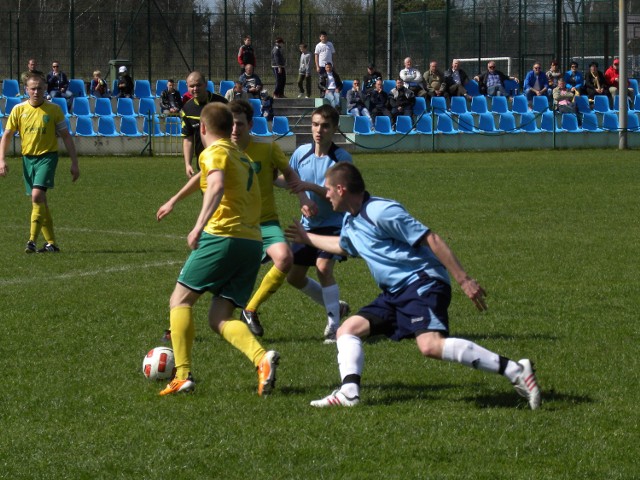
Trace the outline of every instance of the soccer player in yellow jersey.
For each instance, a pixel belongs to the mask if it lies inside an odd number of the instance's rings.
[[[274,351],[265,351],[244,322],[231,318],[235,307],[244,307],[251,293],[259,269],[262,247],[260,228],[260,190],[250,160],[237,149],[230,139],[234,121],[229,107],[220,103],[210,103],[203,108],[199,128],[205,149],[199,156],[200,173],[199,180],[203,194],[202,207],[194,228],[188,235],[187,241],[192,251],[181,272],[170,300],[170,316],[171,338],[176,364],[176,376],[159,395],[194,391],[195,385],[191,373],[191,355],[195,332],[192,307],[204,291],[211,291],[213,297],[209,313],[209,325],[227,341],[247,356],[258,370],[258,395],[269,394],[274,387],[279,354]]]
[[[25,253],[34,253],[59,252],[54,233],[53,222],[47,201],[47,190],[54,187],[54,180],[58,159],[58,136],[61,137],[71,159],[71,175],[74,182],[79,178],[78,160],[74,142],[69,133],[63,113],[57,105],[45,101],[45,82],[41,75],[36,73],[30,73],[25,76],[26,90],[29,96],[28,100],[14,107],[7,122],[5,131],[0,142],[0,176],[6,176],[9,170],[5,157],[12,139],[16,132],[19,132],[21,143],[21,152],[23,156],[23,174],[27,195],[31,196],[32,206],[30,236],[25,248]],[[37,250],[36,243],[41,231],[47,242],[41,249]]]

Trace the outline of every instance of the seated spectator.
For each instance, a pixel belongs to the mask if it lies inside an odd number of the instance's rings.
[[[404,81],[399,77],[396,81],[396,87],[391,90],[389,96],[389,104],[391,108],[391,112],[392,124],[395,125],[396,119],[399,115],[404,115],[413,116],[413,107],[415,104],[415,96],[412,90],[406,87]]]
[[[263,90],[260,94],[261,106],[261,116],[265,117],[269,121],[273,120],[274,114],[273,109],[273,105],[274,97],[270,96],[267,90]]]
[[[318,85],[325,102],[340,111],[340,92],[343,85],[339,75],[333,69],[332,63],[328,62],[324,66],[324,71],[320,76]]]
[[[441,96],[447,98],[449,97],[444,75],[438,68],[436,61],[430,62],[430,67],[428,71],[424,73],[424,83],[426,90],[426,95],[430,100],[434,97],[439,97]]]
[[[574,60],[570,65],[570,70],[564,73],[564,78],[565,82],[568,88],[576,95],[580,95],[582,92],[584,82],[584,78],[582,74],[578,69],[578,64]]]
[[[546,73],[548,84],[548,91],[547,89],[548,96],[553,97],[553,91],[558,85],[558,79],[564,76],[559,66],[559,62],[555,59],[551,61],[549,70]]]
[[[260,98],[260,95],[263,89],[263,84],[259,76],[254,73],[254,66],[248,63],[245,67],[245,72],[241,75],[239,79],[245,92],[246,92],[250,98]]]
[[[575,94],[571,89],[567,88],[564,78],[560,77],[558,79],[558,86],[553,91],[553,105],[556,110],[561,113],[577,113],[577,107],[574,102]]]
[[[366,96],[369,101],[369,111],[373,122],[375,122],[375,118],[379,115],[391,116],[388,108],[389,106],[388,94],[383,89],[383,81],[381,77],[375,82],[374,89],[366,93]]]
[[[488,68],[486,72],[476,76],[473,78],[479,83],[479,89],[481,94],[491,96],[509,96],[505,88],[504,81],[508,79],[520,83],[516,77],[511,77],[496,69],[496,65],[494,61],[490,61],[488,64]]]
[[[470,101],[472,97],[467,92],[465,86],[468,82],[469,78],[465,71],[459,68],[459,60],[455,59],[452,62],[451,68],[445,71],[444,76],[446,86],[446,90],[449,97],[456,96],[464,96]]]
[[[52,64],[52,71],[48,73],[46,78],[47,86],[47,93],[49,98],[62,97],[66,98],[67,104],[70,112],[73,99],[73,93],[68,90],[69,81],[67,75],[60,68],[59,62],[55,61]]]
[[[532,105],[533,97],[538,96],[547,96],[548,87],[548,80],[546,74],[542,72],[541,64],[537,62],[533,64],[533,69],[527,73],[523,85],[524,91],[530,108]]]
[[[363,78],[363,87],[362,89],[366,94],[375,89],[375,85],[378,79],[382,80],[382,74],[376,70],[374,63],[370,63],[367,68],[367,74]]]
[[[407,57],[404,61],[405,68],[399,72],[399,78],[404,82],[404,86],[413,92],[417,96],[425,96],[426,92],[423,86],[422,81],[422,77],[420,71],[413,67],[411,57]]]
[[[356,79],[357,80],[353,80],[353,88],[347,92],[346,96],[347,104],[347,114],[354,116],[365,116],[371,118],[371,116],[367,108],[365,102],[366,98],[364,93],[360,87],[360,81]]]
[[[227,91],[224,96],[227,101],[230,102],[237,99],[247,100],[248,101],[250,97],[248,93],[244,89],[242,84],[239,80],[234,83],[234,87],[228,90]]]
[[[182,108],[183,104],[182,99],[179,93],[176,89],[176,85],[174,79],[167,79],[167,88],[161,92],[160,101],[160,107],[163,114],[171,115],[178,114]]]
[[[615,58],[611,66],[606,70],[604,74],[606,82],[609,88],[609,92],[611,97],[613,97],[619,94],[619,59]],[[635,91],[630,86],[630,82],[627,83],[628,89],[628,99],[633,100]]]
[[[126,66],[120,66],[118,72],[119,74],[117,82],[118,87],[118,91],[117,98],[132,98],[134,91],[134,84],[133,80],[129,74]]]
[[[598,62],[592,62],[589,66],[589,72],[585,75],[583,91],[587,95],[590,101],[593,101],[595,95],[606,95],[611,103],[611,98],[608,87],[603,73],[598,70]]]
[[[97,98],[110,98],[110,93],[106,81],[102,77],[101,71],[97,70],[93,72],[93,77],[90,84],[90,94]]]

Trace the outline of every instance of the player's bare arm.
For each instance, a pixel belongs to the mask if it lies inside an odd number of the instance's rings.
[[[298,220],[294,220],[294,224],[290,225],[285,230],[285,236],[289,241],[297,243],[303,243],[337,255],[348,256],[347,252],[342,249],[339,244],[340,236],[331,236],[317,235],[306,231],[302,226]]]
[[[72,181],[75,182],[79,178],[80,174],[77,153],[73,139],[70,134],[68,130],[65,130],[59,133],[66,148],[71,160],[70,171],[72,177]]]
[[[203,196],[203,202],[201,210],[195,225],[188,237],[188,243],[191,249],[195,250],[198,245],[198,240],[202,232],[208,221],[213,215],[219,205],[224,193],[224,173],[220,170],[211,170],[207,176],[207,188]]]
[[[200,182],[201,175],[193,175],[187,182],[175,195],[159,208],[156,214],[157,221],[159,221],[170,213],[178,202],[194,193],[194,192],[198,191]]]
[[[12,130],[5,130],[1,140],[0,141],[0,176],[5,176],[9,173],[9,168],[6,163],[5,156],[9,145],[10,139],[16,132]]]

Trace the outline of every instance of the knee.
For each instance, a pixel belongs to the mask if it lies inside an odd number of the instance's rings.
[[[442,337],[435,335],[430,335],[425,339],[421,339],[417,343],[420,353],[424,356],[429,358],[440,359],[442,358],[442,352],[444,339]]]
[[[273,259],[274,265],[279,270],[284,273],[288,273],[291,269],[293,265],[293,255],[288,248],[282,254],[278,255]]]

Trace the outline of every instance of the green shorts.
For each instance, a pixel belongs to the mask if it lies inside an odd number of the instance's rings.
[[[26,191],[26,195],[31,195],[34,187],[40,187],[46,190],[54,187],[54,179],[58,161],[58,152],[51,152],[38,156],[23,156],[23,177]]]
[[[178,277],[178,283],[195,292],[202,293],[209,291],[214,295],[222,297],[230,301],[238,307],[243,308],[250,298],[260,266],[261,242],[253,240],[216,236],[203,232],[199,240],[198,248],[191,253]]]
[[[264,263],[270,260],[267,253],[267,249],[271,246],[278,243],[287,243],[282,228],[277,220],[273,220],[267,222],[261,223],[262,245],[262,262]]]

